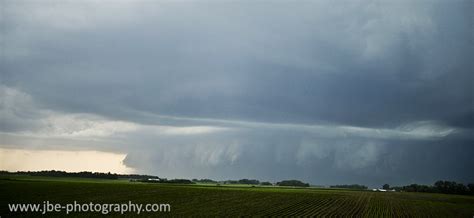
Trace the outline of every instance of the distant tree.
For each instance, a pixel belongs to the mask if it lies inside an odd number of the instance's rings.
[[[245,184],[256,185],[260,183],[258,180],[252,179],[242,179],[237,182],[240,184]]]
[[[273,185],[272,183],[268,182],[261,182],[260,185],[264,185],[268,186]]]
[[[433,189],[434,189],[434,192],[436,192],[448,194],[469,194],[470,192],[470,188],[461,183],[457,183],[453,181],[444,181],[440,180],[440,181],[435,182]]]
[[[467,186],[469,190],[469,194],[472,195],[474,195],[474,183],[469,183]]]
[[[381,187],[386,190],[390,189],[390,185],[389,184],[385,184]]]
[[[283,180],[285,181],[277,182],[278,187],[279,186],[290,186],[305,187],[309,187],[309,184],[308,183],[304,183],[298,180]]]

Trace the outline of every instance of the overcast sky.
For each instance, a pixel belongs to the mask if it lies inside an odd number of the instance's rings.
[[[382,184],[432,183],[439,179],[474,182],[474,70],[473,63],[474,51],[473,0],[378,1],[372,0],[346,1],[253,1],[243,0],[221,1],[194,0],[160,1],[48,1],[0,0],[0,25],[1,29],[0,78],[0,148],[9,149],[72,151],[95,151],[126,154],[123,164],[137,172],[167,177],[227,179],[250,178],[265,180],[299,179],[315,184],[341,184],[358,183],[375,186]]]

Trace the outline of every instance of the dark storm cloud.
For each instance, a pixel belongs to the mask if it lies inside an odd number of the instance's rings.
[[[473,56],[471,1],[364,1],[352,3],[264,1],[260,2],[236,1],[225,2],[203,1],[172,2],[126,1],[112,2],[88,1],[83,2],[69,1],[59,2],[3,1],[2,25],[1,83],[6,96],[27,96],[25,101],[2,100],[2,132],[38,131],[45,125],[56,125],[58,115],[63,123],[80,121],[67,115],[81,113],[94,114],[108,120],[122,121],[141,130],[124,133],[127,140],[116,148],[129,154],[126,162],[140,170],[178,176],[193,174],[225,178],[231,171],[242,177],[251,176],[273,179],[296,177],[319,183],[362,182],[374,184],[384,179],[399,182],[420,180],[428,182],[439,177],[467,180],[474,178],[467,168],[448,169],[457,166],[455,159],[459,156],[463,166],[472,166],[473,161],[462,155],[474,153],[471,134],[474,123],[473,66],[470,60]],[[168,130],[193,134],[182,137],[156,134],[141,125],[154,125],[186,128]],[[99,128],[110,137],[117,133],[106,125]],[[98,143],[97,148],[113,148],[110,143]],[[417,170],[428,169],[418,174],[408,170],[410,166]],[[35,111],[29,119],[22,111]],[[8,144],[22,144],[9,137]],[[230,131],[213,131],[214,127],[225,128]],[[429,165],[443,157],[439,165]],[[193,133],[204,131],[204,136]]]
[[[6,30],[12,29],[12,37],[25,28],[34,32],[35,38],[27,37],[28,50],[35,54],[19,59],[6,59],[4,79],[14,84],[19,84],[37,97],[60,109],[96,112],[107,115],[126,106],[132,109],[162,114],[196,117],[254,120],[273,122],[336,122],[350,125],[375,126],[418,120],[439,120],[454,114],[468,113],[473,108],[456,107],[472,100],[468,80],[472,78],[468,58],[472,52],[466,34],[450,34],[468,29],[467,13],[446,13],[464,4],[458,3],[439,3],[405,6],[415,8],[410,15],[398,17],[383,9],[403,10],[403,4],[361,5],[274,3],[270,9],[267,4],[229,3],[198,3],[154,4],[142,2],[141,7],[153,6],[155,10],[145,11],[143,16],[122,25],[106,26],[96,25],[75,31],[73,21],[69,24],[73,30],[45,26],[35,28],[29,23],[19,23],[14,15],[5,17],[13,23]],[[337,11],[318,16],[323,6]],[[85,7],[75,12],[80,16],[88,13]],[[79,3],[71,3],[58,6],[73,7]],[[141,13],[142,8],[132,13]],[[366,15],[361,9],[369,10]]]

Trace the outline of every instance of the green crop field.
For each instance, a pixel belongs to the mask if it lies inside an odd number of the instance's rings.
[[[59,203],[66,204],[76,201],[82,203],[125,203],[129,201],[146,204],[153,203],[166,203],[171,205],[171,212],[145,212],[140,215],[149,216],[161,215],[170,216],[188,216],[192,215],[213,216],[241,216],[250,215],[273,216],[319,216],[386,217],[474,217],[474,197],[470,196],[418,193],[382,193],[367,191],[358,191],[308,188],[252,187],[226,186],[191,185],[151,184],[135,183],[124,180],[113,181],[109,180],[65,178],[55,179],[43,177],[24,177],[0,178],[0,217],[41,215],[41,213],[9,213],[7,203],[41,203],[46,200],[52,203]],[[101,213],[73,213],[68,216],[101,216]],[[49,212],[47,216],[65,216],[64,212]],[[137,213],[127,213],[123,216],[135,216]],[[115,212],[108,215],[120,215]]]

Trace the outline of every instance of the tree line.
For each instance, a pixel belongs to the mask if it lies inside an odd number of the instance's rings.
[[[289,186],[304,187],[308,187],[310,186],[309,183],[305,183],[301,181],[297,180],[284,180],[280,182],[275,183],[279,186]]]
[[[20,171],[14,172],[4,171],[0,171],[0,174],[7,175],[26,175],[33,176],[56,177],[66,177],[83,178],[106,179],[110,179],[114,180],[123,178],[124,179],[160,179],[156,176],[147,175],[129,174],[119,174],[113,173],[107,172],[109,173],[93,172],[86,171],[78,172],[71,172],[52,170],[47,171]]]
[[[217,184],[238,184],[257,185],[262,185],[269,186],[273,185],[273,183],[266,181],[262,182],[258,180],[252,179],[246,179],[234,180],[230,180],[218,181],[210,179],[192,179],[193,182],[198,183]]]
[[[275,184],[267,181],[262,182],[258,180],[254,179],[249,179],[231,180],[217,181],[209,179],[193,179],[192,181],[196,183],[201,183],[222,184],[238,184],[255,185],[259,185],[270,186]],[[285,180],[278,182],[274,185],[280,186],[291,186],[306,187],[310,187],[309,183],[305,183],[298,180]]]
[[[224,184],[236,184],[259,185],[263,185],[267,186],[274,185],[273,183],[267,181],[261,182],[255,179],[247,179],[233,180],[217,181],[210,179],[194,179],[190,180],[186,179],[171,179],[161,178],[157,176],[146,175],[132,174],[124,174],[93,172],[88,171],[76,172],[70,172],[54,170],[34,171],[22,171],[12,172],[0,170],[0,175],[24,175],[33,176],[56,177],[67,177],[82,178],[105,179],[110,179],[114,180],[119,179],[129,179],[133,182],[160,183],[185,184],[205,183]],[[275,184],[281,186],[292,186],[309,187],[309,183],[304,183],[298,180],[284,180]]]
[[[405,186],[395,187],[391,188],[397,191],[414,192],[440,193],[449,194],[472,195],[474,195],[474,183],[470,183],[466,185],[452,181],[448,181],[440,180],[431,185],[425,185],[413,184]]]
[[[221,184],[236,184],[259,185],[263,185],[268,186],[272,185],[283,186],[308,187],[311,185],[298,180],[284,180],[274,184],[270,182],[261,182],[255,179],[247,179],[233,180],[217,181],[210,179],[195,179],[191,180],[183,179],[173,179],[169,180],[165,178],[161,178],[157,176],[133,174],[127,174],[105,173],[84,171],[82,172],[70,172],[53,170],[43,171],[24,171],[12,172],[0,170],[0,175],[25,175],[34,176],[57,177],[95,178],[98,179],[130,179],[131,181],[144,182],[154,182],[163,183],[184,184],[206,183]],[[391,189],[396,191],[411,192],[441,193],[448,194],[474,195],[474,183],[465,184],[452,181],[439,180],[432,185],[428,185],[412,184],[404,186],[398,186],[392,187],[388,184],[383,184],[383,189]],[[330,188],[341,188],[362,190],[366,190],[367,186],[356,184],[349,185],[331,185]]]

